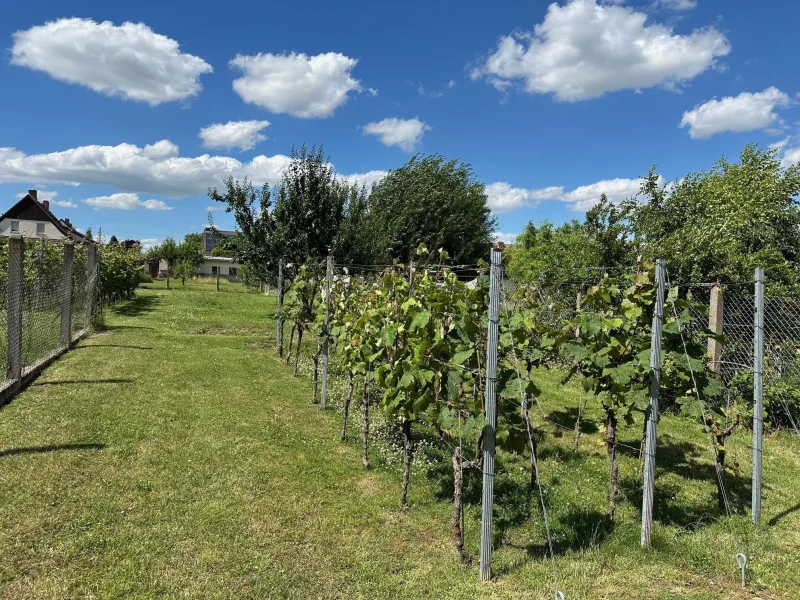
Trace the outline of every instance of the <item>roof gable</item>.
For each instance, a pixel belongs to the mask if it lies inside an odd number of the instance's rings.
[[[83,242],[87,241],[85,236],[56,217],[50,210],[28,193],[9,209],[4,214],[0,215],[0,221],[7,219],[13,219],[37,221],[47,221],[53,224],[58,230],[64,236],[79,242]]]
[[[14,219],[40,221],[52,221],[50,211],[45,211],[44,207],[38,202],[33,199],[29,194],[27,194],[3,214],[0,220],[7,219]]]

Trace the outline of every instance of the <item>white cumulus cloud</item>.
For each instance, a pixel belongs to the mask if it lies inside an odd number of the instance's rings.
[[[229,63],[231,67],[242,70],[243,76],[233,81],[233,89],[245,102],[257,105],[274,113],[284,113],[301,118],[323,118],[332,115],[336,109],[347,101],[349,92],[361,90],[360,81],[352,77],[351,72],[359,61],[339,53],[330,52],[313,56],[295,52],[287,54],[260,53],[256,55],[238,55]]]
[[[270,125],[269,121],[251,120],[247,121],[230,121],[224,124],[216,123],[204,128],[199,132],[199,136],[203,141],[203,146],[210,148],[222,148],[227,149],[238,148],[244,151],[252,149],[258,143],[268,138],[260,132]]]
[[[57,200],[58,192],[56,191],[41,189],[37,189],[37,199],[42,202],[47,201],[52,205],[64,208],[76,208],[77,204],[70,200]],[[24,197],[28,192],[20,192],[16,197],[20,199]]]
[[[77,204],[70,200],[63,201],[59,200],[56,200],[51,203],[56,206],[64,208],[77,208]]]
[[[108,21],[98,23],[90,19],[64,18],[14,33],[11,51],[11,64],[46,72],[53,78],[70,83],[82,85],[101,93],[156,105],[166,102],[183,100],[198,93],[202,88],[199,79],[201,75],[213,72],[212,66],[199,57],[180,52],[178,42],[155,32],[145,24],[125,22],[119,27]]]
[[[679,127],[689,127],[690,137],[698,139],[706,138],[724,131],[741,132],[767,128],[779,121],[779,116],[775,111],[776,107],[785,107],[791,103],[788,95],[775,87],[769,87],[762,92],[752,93],[744,92],[734,97],[730,96],[711,100],[696,106],[690,111],[684,113]]]
[[[494,234],[494,240],[498,242],[502,242],[506,244],[511,244],[515,243],[516,239],[519,235],[518,233],[508,233],[498,232]]]
[[[657,4],[662,7],[668,9],[672,10],[679,11],[689,10],[695,8],[697,4],[697,0],[658,0]]]
[[[138,194],[155,194],[172,198],[205,195],[209,187],[220,187],[229,176],[241,181],[246,178],[256,186],[278,184],[291,159],[284,155],[259,155],[244,163],[232,157],[205,154],[197,157],[179,157],[179,148],[167,139],[141,147],[126,143],[113,146],[87,145],[56,152],[29,155],[13,147],[0,147],[0,183],[34,182],[38,184],[97,185],[111,186],[123,192]],[[351,183],[366,184],[368,188],[385,177],[388,171],[375,170],[364,173],[337,175]],[[56,193],[40,190],[39,195],[51,193],[54,198]]]
[[[486,193],[488,197],[488,206],[496,214],[508,212],[538,205],[541,201],[554,200],[565,202],[570,210],[578,212],[584,212],[596,204],[604,193],[611,202],[618,202],[637,195],[641,184],[641,179],[617,178],[598,182],[578,187],[568,192],[563,186],[551,186],[543,188],[520,188],[512,187],[508,182],[496,182],[486,186]]]
[[[167,139],[141,148],[133,144],[123,143],[115,146],[87,145],[56,152],[29,155],[15,148],[0,148],[0,182],[38,182],[80,185],[109,185],[126,192],[151,193],[172,197],[204,195],[210,186],[219,186],[230,176],[240,180],[246,177],[257,185],[278,183],[289,162],[289,157],[284,155],[265,156],[260,155],[245,163],[231,157],[204,154],[196,157],[180,157],[177,146]]]
[[[624,6],[600,4],[595,0],[570,0],[565,4],[551,3],[542,23],[536,25],[532,33],[516,33],[500,38],[497,48],[483,63],[472,70],[472,79],[484,78],[500,91],[506,91],[514,82],[521,81],[529,93],[552,94],[560,101],[576,101],[599,97],[606,93],[626,89],[639,89],[660,85],[671,87],[690,79],[717,65],[717,59],[729,53],[731,48],[725,36],[713,27],[698,29],[687,35],[675,34],[671,28],[661,24],[647,24],[648,15]]]
[[[141,208],[149,210],[172,210],[172,207],[159,200],[154,199],[142,200],[134,193],[115,193],[110,195],[87,198],[82,202],[96,209],[107,209],[130,210]]]
[[[388,171],[382,170],[373,170],[363,173],[357,173],[343,176],[343,179],[351,185],[366,186],[367,190],[371,190],[372,186],[378,183],[388,175]]]
[[[143,238],[138,241],[140,241],[142,250],[146,251],[153,247],[158,245],[160,242],[160,240],[156,238]]]
[[[384,119],[382,121],[369,123],[363,127],[364,133],[377,136],[384,145],[391,146],[398,146],[403,150],[409,152],[413,151],[419,144],[425,132],[431,129],[427,124],[417,118],[407,119],[402,119],[393,117]]]

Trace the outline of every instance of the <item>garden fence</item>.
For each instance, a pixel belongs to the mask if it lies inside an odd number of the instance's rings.
[[[82,245],[66,242],[13,236],[0,241],[0,320],[4,321],[0,327],[0,365],[4,366],[0,381],[0,405],[4,403],[44,366],[69,348],[71,344],[90,330],[98,307],[99,264],[97,247],[93,244]]]
[[[751,281],[716,284],[674,281],[669,278],[669,264],[661,267],[657,298],[661,298],[663,312],[656,310],[653,322],[671,320],[681,305],[694,312],[684,336],[705,339],[701,331],[708,329],[721,335],[720,339],[708,339],[709,368],[723,384],[723,393],[710,407],[697,395],[704,422],[702,429],[709,441],[713,462],[718,457],[712,429],[705,420],[705,410],[717,409],[728,419],[739,410],[743,421],[753,428],[753,520],[757,523],[760,516],[761,468],[760,412],[755,408],[763,397],[766,427],[798,430],[800,423],[800,299],[768,294],[763,299],[763,310],[757,311],[760,268]],[[579,268],[560,280],[522,286],[504,275],[500,267],[492,264],[491,274],[493,281],[490,303],[495,313],[486,315],[489,337],[496,334],[497,326],[508,327],[515,312],[533,304],[538,312],[537,318],[550,323],[554,330],[560,330],[580,311],[587,312],[580,302],[592,287],[608,276],[619,277],[631,271],[626,267]],[[650,390],[650,406],[655,416],[641,446],[627,448],[639,452],[650,489],[645,491],[643,513],[649,513],[643,522],[642,545],[649,548],[649,530],[651,525],[652,503],[653,470],[657,460],[655,424],[660,410],[672,410],[678,400],[667,387],[656,384]],[[355,279],[369,286],[389,270],[408,268],[401,265],[337,265],[329,259],[327,268],[315,265],[314,295],[325,298],[333,280],[348,282]],[[330,348],[332,362],[329,368],[329,314],[318,315],[319,340],[307,340],[317,347],[315,359],[321,366],[321,405],[325,408],[330,382],[338,390],[344,390],[343,372],[336,364],[336,349]],[[481,557],[481,577],[490,577],[492,456],[484,456],[484,487]],[[572,428],[554,421],[543,411],[535,397],[528,398],[520,391],[520,403],[525,413],[529,407],[540,419],[562,429],[574,430],[576,447],[580,436],[581,406]],[[480,368],[486,380],[486,414],[493,420],[492,394],[489,384],[497,367],[497,357],[492,358],[493,339],[487,339],[487,361]],[[451,268],[462,280],[472,280],[491,273],[487,266],[463,265]],[[294,275],[281,268],[277,293],[280,305]],[[507,349],[502,361],[516,363],[518,379],[525,377],[524,355],[509,356]],[[660,364],[661,342],[653,336],[650,367]],[[283,322],[278,320],[278,347],[284,351]],[[726,497],[724,473],[717,469],[721,497]],[[547,510],[541,486],[539,491],[546,524]],[[490,443],[485,443],[484,452],[493,453]],[[313,398],[317,398],[316,368]],[[730,514],[731,510],[725,498],[725,510]],[[617,440],[611,446],[625,445]],[[548,545],[552,551],[548,530]]]

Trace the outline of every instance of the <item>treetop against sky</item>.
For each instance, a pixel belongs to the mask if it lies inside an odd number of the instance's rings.
[[[588,210],[604,192],[612,202],[634,195],[652,163],[668,181],[708,167],[723,154],[734,158],[747,142],[776,146],[785,165],[800,161],[795,71],[784,42],[793,37],[800,5],[772,0],[759,4],[713,0],[568,0],[520,3],[502,8],[483,2],[348,3],[348,11],[335,4],[318,2],[309,7],[229,1],[223,10],[213,3],[144,1],[128,4],[75,0],[67,14],[56,0],[42,0],[6,6],[0,28],[6,51],[0,70],[6,92],[0,101],[0,187],[9,206],[27,188],[36,186],[58,214],[82,227],[153,242],[202,228],[208,221],[207,187],[221,185],[229,175],[275,185],[286,167],[291,144],[324,144],[339,177],[370,184],[406,162],[414,152],[457,157],[472,165],[498,221],[500,239],[512,239],[529,219],[563,222]],[[216,226],[232,227],[230,215],[215,213]]]

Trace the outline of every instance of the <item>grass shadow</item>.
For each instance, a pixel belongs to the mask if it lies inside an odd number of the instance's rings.
[[[567,511],[560,514],[551,521],[553,548],[553,555],[558,556],[573,552],[586,552],[603,544],[614,532],[614,526],[608,514],[592,509],[588,509],[572,505]],[[545,560],[549,558],[550,554],[549,546],[545,543],[518,545],[509,543],[507,547],[524,550],[531,559]],[[518,569],[522,564],[517,565],[509,565],[505,573]],[[501,570],[498,575],[502,574]]]
[[[778,522],[792,513],[800,510],[800,503],[799,503],[779,513],[769,520],[769,526],[774,526],[778,524]]]
[[[694,443],[673,441],[672,436],[664,435],[659,438],[656,454],[656,480],[653,499],[653,509],[654,519],[662,524],[676,526],[693,531],[706,527],[726,513],[718,507],[716,483],[717,475],[710,451]],[[722,478],[731,514],[745,514],[749,509],[751,498],[751,479],[726,468]],[[669,473],[688,481],[707,482],[710,491],[706,497],[693,500],[687,497],[682,486],[660,480],[660,474]],[[620,480],[620,490],[634,506],[642,507],[642,480],[638,477],[627,477]],[[619,452],[638,458],[637,450],[620,446]],[[640,440],[634,440],[629,446],[638,446]]]
[[[568,407],[562,410],[553,411],[548,414],[546,418],[562,427],[572,430],[574,430],[575,424],[578,417],[578,407]],[[594,421],[586,419],[582,417],[580,423],[581,433],[590,435],[596,433],[600,430]]]
[[[63,451],[76,450],[101,450],[105,448],[107,444],[97,443],[74,443],[70,444],[59,444],[46,446],[26,447],[0,450],[0,457],[28,454],[38,454]]]
[[[106,348],[121,348],[125,349],[148,350],[153,350],[154,348],[150,346],[121,345],[115,344],[87,344],[77,347],[74,349]]]
[[[133,330],[154,330],[153,327],[133,325],[105,325],[99,328],[100,331],[108,332],[115,331],[121,331],[130,329]]]
[[[156,306],[161,300],[159,296],[147,295],[149,296],[137,296],[130,300],[111,307],[110,310],[119,316],[133,317],[137,317],[155,310]]]
[[[33,383],[32,386],[65,385],[103,384],[132,383],[136,381],[132,379],[122,378],[109,378],[107,379],[93,379],[46,381]]]

